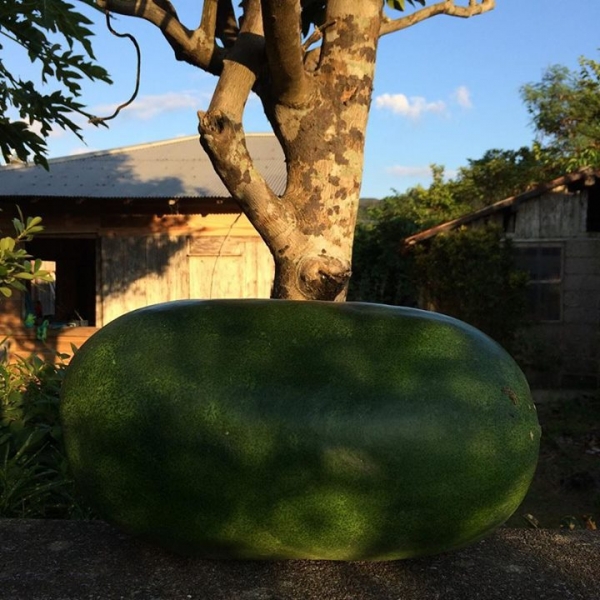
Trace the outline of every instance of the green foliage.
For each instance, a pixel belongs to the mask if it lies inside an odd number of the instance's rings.
[[[523,86],[521,92],[534,126],[544,145],[546,162],[558,163],[563,170],[571,171],[584,166],[600,167],[600,63],[582,56],[579,60],[580,71],[572,71],[562,65],[554,65],[546,71],[540,82]]]
[[[404,193],[391,196],[373,204],[366,209],[366,215],[356,228],[353,252],[353,272],[348,295],[348,299],[399,305],[416,305],[415,281],[413,256],[401,252],[403,239],[420,230],[459,216],[468,210],[468,206],[455,200],[453,183],[444,181],[444,168],[437,165],[431,165],[433,182],[428,189],[418,185]]]
[[[90,512],[75,496],[74,485],[68,470],[67,461],[62,446],[62,430],[59,419],[59,393],[65,369],[64,356],[60,355],[57,363],[47,362],[36,356],[10,363],[5,356],[0,362],[0,518],[73,518],[89,516]]]
[[[406,7],[406,0],[385,0],[386,4],[393,9],[400,11],[405,11]],[[425,0],[408,0],[411,6],[415,7],[415,2],[422,6],[425,6]]]
[[[424,229],[458,217],[473,209],[467,199],[460,197],[456,192],[456,183],[452,181],[446,181],[444,167],[433,164],[431,168],[433,181],[428,189],[418,186],[410,189],[405,193],[397,196],[388,201],[395,204],[396,209],[417,225],[419,229]]]
[[[454,194],[459,205],[468,206],[470,210],[477,210],[493,203],[524,192],[529,188],[560,175],[556,167],[552,168],[544,158],[544,152],[539,146],[534,144],[531,148],[523,147],[517,150],[489,149],[480,159],[468,159],[468,166],[460,168],[457,176],[452,185]]]
[[[85,112],[83,104],[77,101],[81,94],[81,83],[82,78],[111,82],[107,72],[96,64],[91,44],[92,31],[88,27],[92,22],[75,9],[74,5],[64,0],[0,0],[0,35],[9,41],[11,53],[19,47],[25,51],[32,64],[39,69],[41,87],[30,80],[24,80],[12,73],[4,61],[0,61],[0,150],[5,161],[9,161],[13,152],[20,160],[26,161],[31,154],[35,163],[47,167],[45,139],[55,126],[70,130],[81,138],[80,128],[70,117],[75,114],[90,116]],[[15,120],[8,115],[12,112],[17,112],[21,120]],[[94,6],[93,0],[78,0],[89,6]],[[57,89],[46,91],[52,82],[58,85]],[[32,128],[34,124],[41,129],[38,133]],[[83,53],[77,52],[76,43],[80,46]],[[0,51],[6,50],[0,43]]]
[[[516,332],[525,322],[526,299],[525,290],[528,276],[516,269],[511,242],[503,239],[499,228],[471,228],[464,228],[434,237],[428,246],[421,245],[416,250],[416,283],[423,304],[429,308],[460,319],[478,328],[507,348],[512,349]]]
[[[40,217],[28,217],[26,222],[19,211],[20,218],[13,219],[16,236],[0,237],[0,297],[10,297],[13,290],[26,291],[25,282],[37,279],[49,281],[52,277],[49,273],[41,268],[42,262],[38,259],[31,261],[31,255],[20,245],[24,242],[30,241],[35,234],[43,230]]]
[[[415,305],[414,287],[412,281],[413,262],[411,257],[400,254],[400,243],[403,238],[417,231],[413,222],[401,216],[359,224],[356,230],[353,251],[353,271],[347,298],[352,301],[364,301],[396,305]]]
[[[428,188],[418,185],[402,193],[396,192],[368,209],[368,219],[380,223],[392,219],[400,218],[412,223],[416,230],[424,229],[457,217],[473,209],[468,202],[457,196],[455,181],[445,181],[445,171],[443,166],[434,164],[430,166],[433,180]]]

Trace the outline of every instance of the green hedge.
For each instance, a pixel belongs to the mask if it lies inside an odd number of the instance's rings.
[[[514,346],[516,333],[526,322],[526,300],[525,289],[528,278],[526,274],[516,269],[513,248],[510,240],[504,240],[498,227],[464,228],[435,236],[429,243],[420,245],[415,251],[415,283],[420,295],[420,305],[456,317],[477,327],[510,350]]]

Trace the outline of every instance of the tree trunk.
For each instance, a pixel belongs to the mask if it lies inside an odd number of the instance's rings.
[[[331,24],[324,27],[322,47],[312,70],[305,69],[308,78],[287,95],[273,93],[277,74],[261,79],[258,74],[251,85],[262,101],[265,111],[282,146],[287,164],[287,186],[283,197],[277,198],[255,170],[245,147],[243,130],[232,106],[232,85],[218,89],[207,112],[200,115],[201,142],[232,195],[239,203],[272,252],[276,264],[272,298],[344,301],[351,273],[352,246],[362,179],[365,134],[372,92],[378,33],[381,22],[381,0],[363,0],[359,3],[338,0],[329,2],[327,19]],[[219,86],[228,76],[228,68],[235,73],[236,86],[240,80],[239,66],[226,62]],[[251,52],[245,51],[246,74],[252,73]],[[248,43],[258,43],[255,36]]]
[[[469,0],[468,7],[453,0],[440,0],[429,6],[419,0],[421,7],[405,16],[391,18],[384,13],[383,0],[243,0],[235,10],[233,0],[203,0],[201,23],[194,31],[184,26],[170,0],[96,0],[98,7],[147,20],[159,28],[178,58],[220,78],[207,112],[198,112],[200,141],[222,181],[272,251],[276,269],[272,297],[344,301],[351,272],[351,257],[362,175],[365,134],[372,89],[378,39],[382,36],[401,30],[438,15],[466,18],[493,10],[496,0]],[[286,158],[288,181],[284,196],[277,197],[256,169],[246,147],[242,121],[245,105],[252,90],[260,97],[266,114],[282,146]],[[302,18],[315,28],[302,33]],[[396,8],[403,12],[405,2],[398,2]]]

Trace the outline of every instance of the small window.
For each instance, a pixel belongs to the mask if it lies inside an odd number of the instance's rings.
[[[600,232],[600,184],[596,183],[595,185],[588,188],[587,191],[587,203],[586,226],[586,232]]]
[[[529,274],[529,280],[527,294],[529,319],[536,321],[560,321],[562,312],[562,246],[517,246],[515,250],[517,268]]]
[[[510,209],[503,211],[503,229],[505,233],[510,234],[514,234],[516,227],[516,212]]]
[[[25,312],[34,316],[36,321],[48,320],[51,326],[65,326],[73,323],[95,325],[96,319],[95,311],[96,305],[96,240],[92,238],[55,238],[40,236],[27,243],[27,250],[31,256],[43,261],[44,268],[53,274],[53,282],[49,284],[42,282],[33,282],[25,301]]]
[[[47,271],[51,277],[51,281],[35,279],[31,282],[30,293],[26,298],[26,302],[31,305],[26,307],[26,313],[34,316],[39,323],[45,319],[53,320],[56,312],[56,263],[53,261],[42,261],[41,269]]]

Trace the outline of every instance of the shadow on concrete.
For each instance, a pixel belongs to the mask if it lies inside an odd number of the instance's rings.
[[[102,522],[0,520],[0,600],[127,600],[132,599],[173,600],[530,600],[598,600],[600,535],[589,531],[564,532],[545,530],[523,530],[501,529],[486,539],[463,550],[422,559],[388,562],[275,561],[269,562],[200,560],[179,557],[129,537]]]

